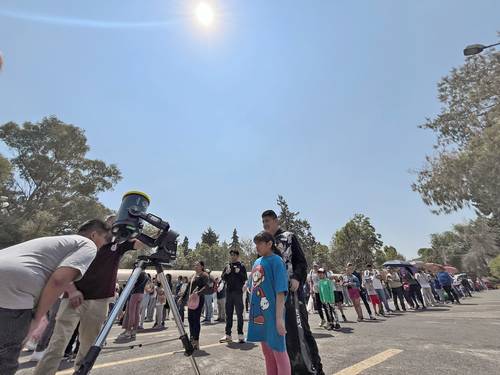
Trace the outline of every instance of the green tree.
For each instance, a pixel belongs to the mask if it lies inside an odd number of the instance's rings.
[[[398,252],[396,248],[392,246],[388,246],[386,245],[381,249],[377,249],[375,252],[375,265],[378,267],[382,267],[383,263],[393,260],[406,260],[404,256]]]
[[[218,244],[219,238],[219,237],[211,227],[210,227],[204,232],[203,233],[201,239],[202,244],[207,244],[205,245],[212,246]]]
[[[0,248],[39,236],[61,234],[74,232],[81,223],[89,219],[106,215],[110,211],[99,202],[97,195],[112,188],[121,178],[118,168],[114,165],[108,165],[100,160],[86,158],[89,148],[83,130],[75,126],[66,124],[54,117],[48,117],[37,123],[26,122],[20,126],[12,121],[0,127],[0,137],[13,155],[9,162],[12,169],[12,176],[3,187],[7,194],[10,204],[7,215],[0,215]]]
[[[306,257],[308,264],[310,264],[313,260],[313,252],[316,245],[316,240],[311,231],[311,224],[305,219],[299,219],[300,212],[292,212],[283,196],[279,195],[277,201],[277,203],[280,209],[279,220],[281,227],[285,230],[290,231],[296,235],[301,245]]]
[[[498,279],[500,279],[500,254],[493,259],[491,260],[489,264],[489,268],[491,275],[497,278]]]
[[[5,188],[7,184],[11,177],[11,172],[12,168],[10,162],[4,157],[0,154],[0,193]]]
[[[189,240],[187,236],[185,236],[181,245],[181,249],[180,249],[184,256],[186,256],[189,252],[190,251],[189,246]]]
[[[383,244],[380,236],[372,225],[369,218],[361,214],[357,214],[339,230],[335,234],[332,239],[331,247],[333,255],[335,270],[342,271],[348,263],[353,263],[354,267],[361,268],[365,267],[367,263],[373,263],[376,252],[381,248]]]
[[[253,240],[249,239],[244,239],[240,240],[240,256],[241,260],[246,267],[249,272],[251,268],[259,256],[258,256]]]
[[[411,186],[419,193],[426,204],[435,207],[434,213],[448,213],[471,205],[480,215],[491,216],[500,223],[500,154],[499,150],[500,136],[500,54],[494,51],[468,58],[463,66],[455,69],[438,84],[439,99],[442,104],[442,112],[433,119],[429,119],[421,127],[435,132],[437,136],[436,153],[426,158],[427,163],[418,173],[417,181]]]
[[[311,263],[316,261],[319,265],[327,270],[331,270],[334,269],[334,265],[332,253],[329,247],[325,245],[318,242],[313,248],[312,255],[312,259]]]
[[[236,227],[233,231],[231,244],[229,246],[230,249],[240,251],[241,247],[238,234],[237,235],[237,231]]]
[[[419,257],[420,260],[427,263],[435,263],[442,264],[443,262],[442,256],[433,248],[420,248],[417,253],[418,253]]]
[[[451,230],[440,233],[431,234],[431,249],[424,249],[418,253],[423,261],[449,264],[467,272],[483,276],[487,275],[489,271],[488,265],[490,261],[500,253],[500,248],[497,241],[498,235],[498,230],[490,224],[488,219],[480,217],[467,223],[454,225]]]

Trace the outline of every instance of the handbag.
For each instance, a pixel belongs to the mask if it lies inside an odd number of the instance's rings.
[[[197,287],[192,293],[191,291],[193,282],[195,277],[193,277],[190,284],[189,295],[188,301],[187,305],[189,310],[196,310],[198,307],[200,302],[200,298],[197,292]]]

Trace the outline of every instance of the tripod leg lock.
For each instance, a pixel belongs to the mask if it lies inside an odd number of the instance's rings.
[[[194,348],[187,334],[185,334],[179,338],[181,341],[185,351],[184,354],[186,356],[191,356],[194,352]]]

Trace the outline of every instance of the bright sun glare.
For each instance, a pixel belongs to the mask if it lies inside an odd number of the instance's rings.
[[[198,21],[199,22],[204,26],[209,26],[213,23],[214,19],[214,11],[212,7],[208,4],[205,2],[200,2],[197,6],[195,12],[196,17]]]

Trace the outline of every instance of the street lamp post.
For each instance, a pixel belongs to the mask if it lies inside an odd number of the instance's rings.
[[[500,42],[493,44],[485,46],[486,45],[478,44],[473,44],[468,46],[463,50],[464,56],[470,56],[475,55],[480,53],[484,50],[495,46],[500,45]]]

